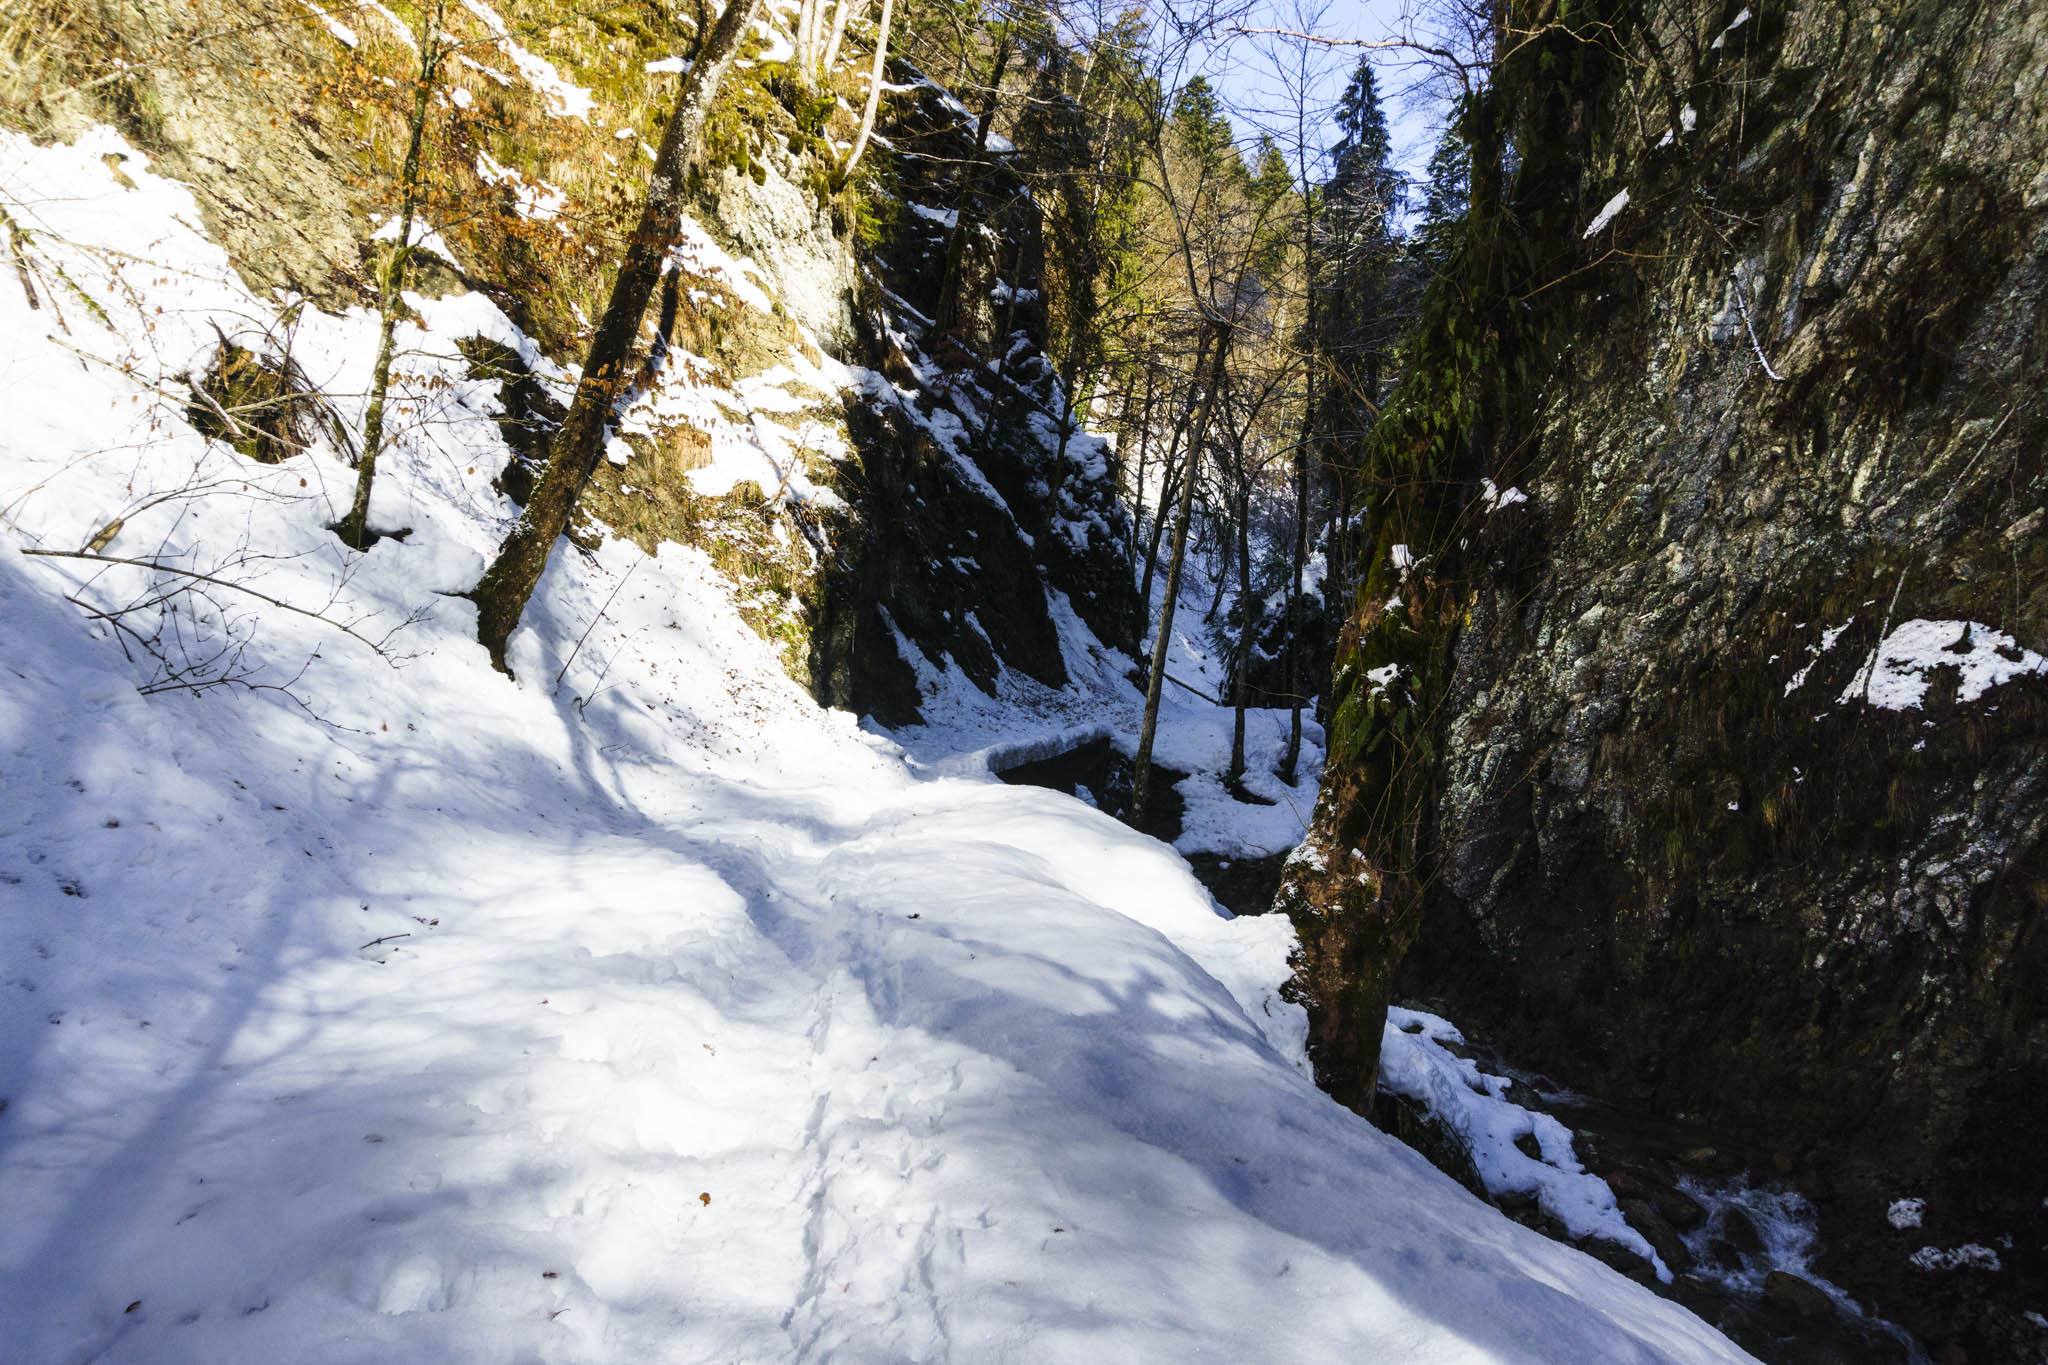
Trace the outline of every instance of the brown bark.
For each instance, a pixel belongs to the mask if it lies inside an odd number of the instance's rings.
[[[441,39],[446,0],[438,0],[423,24],[419,41],[420,63],[406,153],[401,172],[402,197],[397,245],[388,257],[380,282],[380,319],[379,340],[366,412],[356,484],[350,509],[335,529],[345,544],[359,550],[366,547],[370,498],[378,458],[383,442],[384,415],[394,352],[395,330],[400,312],[418,205],[419,171],[430,101],[444,52]]]
[[[605,430],[630,372],[631,351],[645,311],[678,232],[688,176],[700,155],[703,128],[719,89],[761,5],[761,0],[730,0],[686,73],[657,155],[640,219],[628,244],[605,311],[594,336],[570,408],[519,521],[471,595],[479,607],[478,635],[497,667],[508,672],[505,656],[508,641],[543,573],[554,544],[568,528],[578,498],[602,452]]]

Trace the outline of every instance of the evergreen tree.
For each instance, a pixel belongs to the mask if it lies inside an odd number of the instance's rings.
[[[1416,252],[1434,272],[1441,270],[1451,253],[1451,238],[1466,217],[1470,196],[1470,148],[1454,126],[1445,132],[1432,154],[1426,169],[1422,205],[1422,225],[1417,234]]]
[[[1355,454],[1377,416],[1387,356],[1402,327],[1391,286],[1399,245],[1393,224],[1402,198],[1402,178],[1391,166],[1388,130],[1371,64],[1361,59],[1339,102],[1330,174],[1316,198],[1319,223],[1315,287],[1318,299],[1315,345],[1325,382],[1314,435],[1327,479],[1331,506],[1327,599],[1333,604],[1347,603],[1351,574],[1343,536],[1358,492],[1345,474],[1357,464]]]

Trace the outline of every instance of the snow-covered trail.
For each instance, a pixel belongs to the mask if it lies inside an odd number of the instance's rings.
[[[1741,1355],[1688,1313],[1501,1216],[1318,1092],[1301,1067],[1302,1014],[1277,998],[1290,937],[1283,920],[1223,918],[1175,852],[1062,795],[932,770],[796,689],[698,550],[559,552],[513,651],[518,684],[490,671],[459,599],[509,512],[489,494],[495,390],[442,359],[457,328],[510,326],[471,296],[425,302],[407,364],[434,377],[432,414],[386,454],[379,504],[416,534],[346,557],[323,527],[347,469],[325,448],[259,467],[191,430],[176,381],[212,331],[263,312],[197,232],[191,200],[132,157],[121,189],[93,148],[10,142],[0,168],[17,220],[37,223],[30,266],[56,265],[106,316],[71,307],[65,329],[0,280],[0,639],[0,1355],[32,1365],[108,1362],[1170,1360],[1723,1360]],[[110,512],[199,481],[208,490],[134,514],[114,544],[171,556],[248,543],[270,594],[387,622],[414,616],[399,669],[303,617],[251,609],[249,660],[294,684],[318,718],[275,693],[138,696],[136,665],[63,596],[120,590],[20,548],[83,544]],[[299,358],[313,372],[360,367],[371,318],[305,317]]]
[[[1715,1359],[1727,1350],[1705,1327],[1584,1258],[1509,1223],[1319,1094],[1297,1067],[1299,1016],[1271,991],[1284,972],[1284,924],[1219,918],[1176,855],[1065,796],[960,779],[917,781],[844,726],[795,719],[818,785],[672,776],[623,757],[617,730],[635,711],[575,710],[473,669],[462,697],[422,695],[413,723],[466,706],[472,729],[376,757],[293,717],[275,747],[245,733],[246,707],[165,717],[34,587],[10,555],[1,605],[30,647],[10,662],[8,771],[37,773],[33,823],[12,819],[1,841],[39,951],[5,1009],[10,1108],[0,1132],[0,1184],[10,1192],[0,1318],[28,1361],[488,1360],[1304,1359],[1361,1351],[1402,1359]],[[78,896],[30,884],[35,872],[77,880]]]

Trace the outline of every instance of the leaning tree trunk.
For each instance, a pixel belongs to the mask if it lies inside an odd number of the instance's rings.
[[[471,595],[479,607],[478,635],[497,667],[508,672],[505,655],[509,639],[543,573],[554,544],[568,528],[578,498],[602,453],[605,429],[627,379],[632,348],[650,298],[678,234],[688,176],[700,153],[703,128],[719,89],[763,0],[729,0],[685,76],[657,156],[640,219],[629,241],[605,311],[594,336],[570,408],[519,521]]]
[[[832,180],[835,190],[843,188],[858,165],[872,136],[884,80],[894,0],[882,0],[866,97],[856,136],[846,159]],[[839,11],[826,61],[828,65],[836,54],[844,29],[845,17],[855,0],[844,0]]]
[[[1226,327],[1210,323],[1204,338],[1211,372],[1202,390],[1187,448],[1186,465],[1163,600],[1151,657],[1146,696],[1134,766],[1129,823],[1142,829],[1163,681],[1193,508],[1193,494],[1200,455],[1205,442],[1217,392],[1221,387],[1229,335]]]

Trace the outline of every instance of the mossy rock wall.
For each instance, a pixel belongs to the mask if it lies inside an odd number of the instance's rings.
[[[2044,1359],[2048,1332],[2026,1317],[2048,1288],[2048,1177],[2039,1140],[2048,1111],[2048,677],[2024,677],[1965,700],[1953,670],[1937,672],[1923,708],[1899,711],[1844,698],[1885,630],[1911,619],[1977,621],[2048,651],[2048,4],[1751,5],[1645,0],[1619,29],[1633,75],[1611,83],[1587,127],[1576,218],[1534,227],[1579,251],[1568,326],[1501,443],[1533,501],[1466,522],[1473,554],[1436,741],[1427,909],[1398,987],[1515,1046],[1515,1059],[1617,1100],[1699,1115],[1780,1154],[1782,1167],[1827,1190],[1825,1270],[1961,1360]],[[1974,1241],[2001,1250],[1999,1272],[1914,1270],[1911,1252]],[[1907,1234],[1885,1222],[1889,1200],[1926,1197],[1927,1226]],[[1599,233],[1585,230],[1622,189],[1629,201]]]

